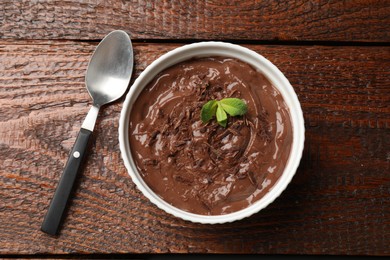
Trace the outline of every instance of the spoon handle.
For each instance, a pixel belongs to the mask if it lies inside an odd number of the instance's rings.
[[[58,185],[55,192],[54,196],[51,202],[47,213],[42,224],[41,229],[44,232],[51,235],[56,235],[58,231],[61,220],[69,198],[77,175],[80,170],[83,161],[85,157],[86,151],[87,146],[92,133],[92,131],[82,128],[81,128],[73,148],[69,157]]]

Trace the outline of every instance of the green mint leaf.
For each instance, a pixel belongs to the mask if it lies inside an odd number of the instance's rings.
[[[246,103],[242,100],[237,98],[225,98],[221,100],[217,103],[230,115],[233,116],[244,115],[247,111],[247,107]]]
[[[216,100],[213,100],[209,101],[205,104],[203,106],[201,110],[201,119],[203,123],[207,123],[216,113],[217,107],[217,102]]]
[[[219,123],[218,124],[225,128],[226,128],[227,124],[227,119],[226,119],[222,121],[217,122]]]
[[[217,106],[216,115],[217,121],[221,126],[226,127],[227,123],[227,115],[225,111],[222,107],[219,101],[217,102]]]

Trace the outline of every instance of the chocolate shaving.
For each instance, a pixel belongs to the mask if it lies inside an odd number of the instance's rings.
[[[247,176],[247,172],[237,172],[239,173],[235,176],[239,179],[245,179]]]
[[[227,131],[228,131],[232,134],[238,136],[240,135],[240,133],[232,128],[228,128]]]
[[[211,176],[207,175],[206,177],[208,184],[214,183],[213,182],[213,178]]]
[[[158,118],[163,118],[164,116],[164,111],[162,109],[158,109],[158,113],[157,114]]]
[[[151,134],[151,139],[155,139],[160,132],[161,131],[158,130],[154,131],[152,135]]]
[[[176,150],[173,150],[173,152],[172,150],[170,154],[168,154],[168,157],[175,157],[178,153],[180,151]]]
[[[201,197],[199,197],[199,200],[204,207],[209,211],[211,211],[212,207],[212,204],[208,202],[208,201]]]
[[[215,140],[219,142],[230,133],[231,130],[226,129],[225,131],[224,131],[215,138]]]
[[[174,176],[173,174],[173,179],[178,182],[183,183],[189,185],[193,183],[193,178],[192,178],[189,176],[185,176],[185,174],[175,174]]]
[[[199,159],[194,162],[194,167],[197,168],[202,167],[203,163],[204,165],[205,160],[203,159]]]
[[[182,169],[184,166],[184,164],[182,163],[177,163],[176,165],[176,169]]]
[[[175,147],[179,147],[184,145],[188,142],[186,141],[182,140],[184,141],[176,141],[174,144]]]
[[[254,178],[254,173],[251,171],[249,171],[248,174],[249,179],[252,184],[253,185],[257,187],[257,181],[255,177]]]
[[[143,159],[143,161],[142,161],[144,165],[148,165],[157,166],[159,163],[159,161],[155,159]]]
[[[203,134],[204,133],[208,130],[207,129],[206,127],[201,127],[199,130],[199,132]]]

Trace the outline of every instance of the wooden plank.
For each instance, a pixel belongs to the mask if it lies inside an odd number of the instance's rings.
[[[116,29],[126,30],[135,39],[181,39],[264,40],[313,41],[345,41],[390,42],[390,2],[378,0],[334,1],[307,1],[303,0],[295,1],[291,0],[285,1],[233,1],[229,0],[207,1],[184,1],[180,0],[166,1],[117,1],[113,0],[101,1],[74,0],[64,1],[35,1],[25,0],[19,1],[3,0],[0,5],[0,38],[29,39],[78,39],[93,40],[100,39],[110,31]]]
[[[263,46],[259,45],[246,45],[275,63],[290,80],[302,102],[307,130],[304,154],[296,176],[279,198],[261,212],[239,222],[220,225],[201,225],[178,220],[155,207],[138,191],[128,175],[120,157],[117,129],[123,99],[103,109],[97,122],[92,149],[60,235],[56,240],[39,231],[42,220],[78,130],[91,103],[83,82],[88,60],[96,44],[70,41],[21,41],[17,44],[3,40],[0,45],[0,157],[0,254],[135,253],[232,253],[390,255],[390,162],[389,158],[390,118],[390,47]],[[174,44],[135,44],[135,77],[157,57],[180,45]]]

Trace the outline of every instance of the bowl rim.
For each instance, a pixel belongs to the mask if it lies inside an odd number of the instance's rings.
[[[119,126],[119,140],[121,156],[129,175],[136,186],[142,193],[146,197],[159,208],[172,215],[179,218],[196,223],[209,224],[220,224],[236,221],[250,216],[258,212],[266,207],[276,199],[286,188],[295,174],[300,162],[304,148],[305,132],[303,113],[299,100],[293,88],[288,80],[282,72],[270,61],[258,53],[243,46],[226,42],[214,41],[205,41],[181,46],[165,53],[151,63],[138,77],[134,82],[126,96],[120,115]],[[251,65],[262,72],[281,93],[290,111],[290,116],[293,129],[293,141],[291,147],[289,158],[281,176],[266,194],[251,205],[238,211],[222,215],[202,215],[188,212],[180,209],[168,203],[151,190],[139,174],[132,158],[128,137],[129,117],[134,102],[144,87],[155,77],[157,73],[173,65],[185,60],[196,57],[206,57],[208,56],[223,56],[236,58]]]

